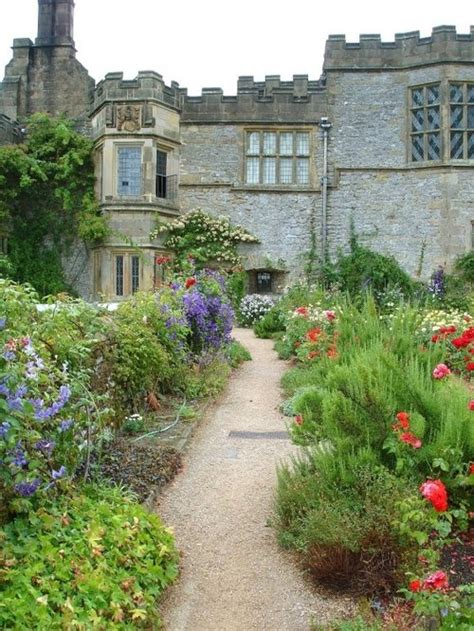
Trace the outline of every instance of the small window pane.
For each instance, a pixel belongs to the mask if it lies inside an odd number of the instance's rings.
[[[455,84],[451,84],[450,87],[450,101],[453,103],[461,103],[463,100],[463,86],[461,85]]]
[[[293,181],[293,159],[283,158],[280,161],[280,183],[285,184],[291,184]]]
[[[268,184],[276,184],[276,158],[263,158],[263,183]]]
[[[467,128],[470,129],[474,129],[474,106],[468,106],[467,109]]]
[[[413,110],[412,113],[412,131],[416,132],[423,131],[424,127],[424,111],[425,110],[422,109],[418,110]]]
[[[296,137],[297,147],[296,151],[297,155],[305,156],[309,154],[309,133],[297,133]]]
[[[452,132],[450,142],[450,154],[451,158],[456,159],[462,159],[463,155],[463,134],[460,132]]]
[[[297,176],[297,183],[302,184],[309,184],[309,160],[304,158],[298,158],[296,163],[297,171],[296,170]]]
[[[474,132],[470,132],[469,134],[468,132],[467,149],[467,154],[468,159],[474,159]]]
[[[474,84],[469,84],[467,87],[467,99],[468,103],[474,103]]]
[[[115,294],[118,296],[124,296],[124,288],[123,284],[124,278],[124,256],[115,256],[115,266],[116,270],[115,279]]]
[[[260,179],[259,158],[248,158],[246,168],[246,182],[250,184],[258,184]]]
[[[293,155],[293,133],[285,133],[280,133],[280,155]]]
[[[247,155],[259,155],[260,151],[260,132],[251,132],[247,134]]]
[[[416,88],[412,90],[412,107],[419,107],[423,106],[424,102],[423,93],[423,88]]]
[[[119,196],[137,196],[141,195],[141,147],[122,147],[118,149],[118,182],[117,191]]]
[[[428,105],[432,105],[440,103],[439,102],[439,95],[440,91],[439,89],[439,85],[435,85],[431,86],[427,86],[427,101]]]
[[[132,293],[135,293],[139,288],[139,256],[131,256],[131,285]]]
[[[428,135],[428,160],[436,160],[440,158],[441,148],[440,137],[440,133],[432,133]]]
[[[265,132],[263,135],[263,155],[276,155],[276,133],[272,132]]]
[[[451,128],[462,128],[463,111],[463,107],[461,106],[451,106]]]
[[[423,140],[423,135],[416,135],[412,137],[412,161],[421,161],[424,159]]]
[[[257,272],[256,277],[257,293],[267,293],[272,291],[272,276],[270,272]]]
[[[433,130],[440,128],[440,112],[439,107],[432,107],[427,109],[427,113],[428,129]]]

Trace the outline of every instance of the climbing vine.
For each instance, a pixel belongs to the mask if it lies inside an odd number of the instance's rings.
[[[241,263],[237,250],[238,243],[259,243],[257,238],[241,227],[232,225],[227,218],[218,218],[208,215],[198,208],[172,222],[159,224],[156,230],[150,235],[153,240],[166,233],[164,244],[165,248],[173,250],[176,256],[176,264],[185,264],[187,258],[192,257],[196,263],[202,265],[212,262],[216,263],[220,266],[227,266],[236,267]]]
[[[36,114],[29,120],[24,144],[0,147],[0,224],[4,233],[8,234],[9,249],[8,253],[10,276],[19,281],[31,283],[42,296],[69,289],[63,270],[64,258],[72,254],[80,239],[88,243],[102,239],[107,233],[106,220],[100,213],[94,192],[94,172],[91,140],[76,132],[66,119],[53,119],[44,114]]]

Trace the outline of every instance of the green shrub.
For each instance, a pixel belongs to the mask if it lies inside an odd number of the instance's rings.
[[[284,313],[279,305],[275,305],[259,320],[254,324],[254,331],[257,337],[264,339],[272,338],[274,334],[285,330],[285,317]]]
[[[232,340],[228,351],[229,355],[230,364],[233,368],[237,367],[246,361],[251,361],[252,358],[250,353],[241,343],[236,340]]]
[[[171,533],[162,526],[158,517],[147,512],[133,500],[131,495],[116,488],[88,486],[78,495],[61,500],[23,518],[18,518],[0,530],[0,557],[2,569],[0,576],[0,627],[14,629],[63,629],[68,628],[99,629],[157,628],[160,623],[155,602],[167,585],[176,578],[178,571],[178,560]]]
[[[470,283],[474,283],[474,251],[471,251],[457,258],[455,262],[455,268],[461,275],[462,279]]]

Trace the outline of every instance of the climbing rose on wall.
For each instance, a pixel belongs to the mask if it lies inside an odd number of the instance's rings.
[[[448,506],[448,498],[446,489],[443,483],[439,480],[428,480],[420,486],[420,491],[425,498],[430,501],[437,512],[443,512],[447,510]]]

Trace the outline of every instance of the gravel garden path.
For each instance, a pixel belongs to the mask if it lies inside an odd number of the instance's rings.
[[[268,526],[276,482],[275,468],[278,462],[290,456],[296,449],[286,437],[284,421],[278,410],[281,398],[279,384],[286,363],[277,360],[271,341],[256,339],[251,330],[237,329],[233,335],[251,351],[253,361],[245,363],[233,376],[223,396],[200,425],[185,460],[184,470],[159,498],[158,511],[168,525],[173,527],[182,556],[182,572],[179,581],[168,592],[161,608],[166,631],[309,631],[311,618],[320,623],[351,612],[353,604],[350,599],[316,592],[304,577],[291,556],[278,547],[274,530]]]

